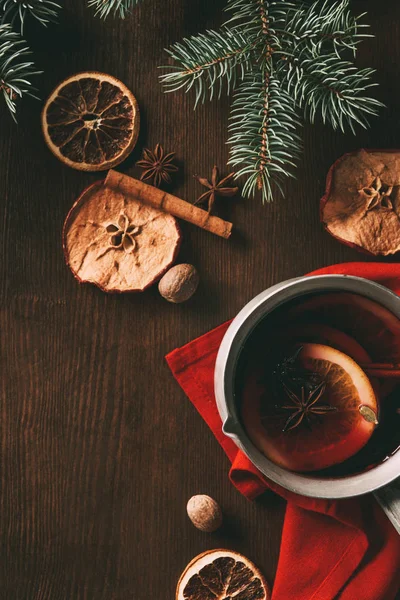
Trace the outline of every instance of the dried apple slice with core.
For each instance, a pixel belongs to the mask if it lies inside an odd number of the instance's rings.
[[[298,360],[301,367],[318,374],[325,382],[326,386],[320,401],[324,406],[328,405],[336,409],[322,414],[312,414],[293,429],[283,432],[289,413],[280,407],[290,403],[282,389],[282,397],[277,400],[273,392],[272,381],[265,378],[264,367],[260,362],[256,367],[250,366],[243,392],[242,405],[242,420],[248,435],[258,449],[274,462],[293,471],[310,471],[323,469],[343,461],[357,453],[369,440],[376,426],[375,417],[378,413],[377,399],[372,386],[367,376],[352,358],[333,348],[321,344],[305,343],[299,353]]]
[[[176,219],[172,216],[159,210],[143,204],[134,198],[125,196],[108,188],[100,182],[87,188],[73,206],[66,219],[63,231],[63,244],[67,263],[76,278],[81,282],[92,282],[106,292],[123,292],[142,291],[158,280],[173,263],[180,247],[181,234]]]
[[[400,251],[400,169],[400,153],[396,151],[367,151],[362,149],[358,152],[347,154],[338,159],[330,169],[327,178],[326,191],[320,203],[320,217],[327,231],[341,242],[362,252],[375,255],[392,255]]]
[[[140,119],[138,104],[132,93],[121,81],[107,74],[91,71],[76,74],[61,82],[49,96],[42,111],[42,129],[46,143],[55,156],[72,168],[87,171],[98,171],[112,168],[124,160],[135,146],[138,136]]]
[[[243,555],[233,551],[220,549],[205,552],[197,556],[189,563],[179,579],[176,591],[175,600],[270,600],[271,596],[269,587],[264,577],[257,567]]]

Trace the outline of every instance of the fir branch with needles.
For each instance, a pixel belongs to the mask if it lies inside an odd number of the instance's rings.
[[[301,139],[296,132],[300,124],[297,108],[292,98],[284,91],[280,89],[280,81],[266,70],[248,74],[235,91],[232,107],[230,130],[231,159],[230,164],[238,168],[237,176],[245,175],[247,179],[243,187],[242,193],[247,196],[257,189],[261,190],[263,198],[267,201],[272,200],[273,194],[271,186],[272,179],[282,192],[281,183],[283,176],[292,176],[292,169],[301,152]]]
[[[355,57],[357,46],[363,39],[373,37],[367,33],[369,26],[361,21],[366,13],[354,16],[348,8],[348,1],[344,2],[336,2],[330,5],[326,1],[322,11],[319,3],[315,2],[308,7],[303,6],[303,11],[288,11],[284,28],[288,34],[284,43],[287,48],[296,48],[301,49],[306,46],[313,55],[323,53],[326,48],[334,50],[340,58],[340,50],[350,50]]]
[[[23,37],[24,28],[27,18],[35,19],[44,26],[56,21],[61,5],[51,0],[0,0],[0,90],[13,119],[16,123],[17,101],[24,96],[30,96],[37,99],[33,85],[30,78],[43,72],[36,69],[34,63],[30,58],[32,53]]]
[[[300,55],[298,59],[288,58],[285,67],[286,72],[282,79],[287,91],[291,93],[297,104],[304,109],[305,117],[313,124],[317,115],[321,115],[323,122],[328,123],[335,129],[340,128],[344,133],[348,126],[355,135],[355,123],[367,128],[369,115],[375,115],[381,104],[375,99],[367,95],[368,88],[376,86],[370,79],[374,72],[372,69],[357,69],[352,62],[338,59],[335,53],[311,58]]]
[[[174,62],[160,78],[168,92],[182,88],[187,92],[193,89],[195,93],[195,104],[224,90],[234,93],[230,121],[230,164],[238,168],[237,176],[245,175],[247,179],[243,188],[244,195],[251,196],[259,189],[265,202],[273,199],[273,181],[282,193],[282,177],[293,175],[293,169],[301,153],[301,142],[298,132],[301,117],[313,123],[318,117],[336,129],[355,131],[356,124],[367,127],[369,116],[376,116],[382,104],[368,94],[374,85],[372,78],[374,71],[368,68],[358,69],[353,62],[359,43],[370,36],[367,25],[362,22],[364,15],[354,16],[349,8],[349,0],[317,0],[313,2],[277,0],[228,0],[227,10],[231,16],[219,31],[211,31],[184,39],[167,50]]]
[[[123,19],[130,14],[131,10],[137,5],[139,4],[141,0],[88,0],[88,6],[95,8],[95,14],[101,17],[101,18],[105,18],[111,15],[115,17],[119,17]]]
[[[62,9],[60,5],[52,0],[0,0],[0,7],[1,23],[9,23],[14,27],[20,31],[23,36],[25,20],[29,16],[35,19],[45,26],[51,22],[56,22],[58,17],[59,10]]]
[[[29,58],[31,53],[24,39],[17,32],[13,31],[10,24],[0,25],[0,90],[3,97],[13,119],[16,121],[17,100],[26,95],[36,98],[35,89],[30,79],[42,72],[35,70],[34,64]]]
[[[172,92],[184,87],[187,92],[193,87],[196,91],[195,106],[209,94],[211,100],[217,87],[218,89],[217,95],[220,97],[225,82],[228,92],[235,88],[238,76],[243,79],[247,70],[249,70],[251,65],[250,59],[252,47],[248,45],[245,37],[235,29],[223,28],[218,32],[210,30],[195,37],[184,39],[182,43],[175,44],[173,48],[167,51],[179,65],[174,72],[165,74],[163,80],[166,90]]]

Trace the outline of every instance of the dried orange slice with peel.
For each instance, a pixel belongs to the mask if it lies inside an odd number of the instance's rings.
[[[368,442],[377,424],[378,406],[376,395],[369,379],[356,362],[345,354],[333,348],[320,344],[304,343],[298,357],[301,367],[318,374],[326,384],[320,400],[314,405],[317,410],[302,421],[295,428],[284,431],[288,416],[288,410],[281,408],[291,404],[291,397],[286,398],[284,390],[277,406],[270,382],[263,380],[263,364],[255,368],[251,366],[243,392],[242,417],[246,431],[256,447],[275,463],[290,470],[302,472],[320,470],[342,462],[355,454]],[[318,402],[333,409],[318,413]],[[301,400],[301,388],[291,389]]]
[[[135,146],[138,137],[140,121],[138,104],[132,92],[120,81],[113,76],[93,71],[76,74],[62,81],[51,93],[44,106],[42,113],[42,129],[46,143],[55,156],[65,164],[75,169],[87,171],[100,171],[114,167],[125,159]]]
[[[219,549],[205,552],[197,556],[187,565],[178,582],[175,600],[270,600],[271,596],[270,589],[264,577],[257,567],[244,556],[234,551]]]

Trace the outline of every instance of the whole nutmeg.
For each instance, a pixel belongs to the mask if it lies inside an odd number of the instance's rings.
[[[158,287],[160,293],[167,301],[175,303],[180,303],[189,299],[195,292],[198,286],[199,280],[199,276],[197,271],[193,265],[187,264],[180,264],[170,268],[160,281]]]
[[[212,532],[217,530],[222,524],[222,520],[223,520],[221,508],[214,499],[207,495],[195,495],[187,502],[187,513],[194,526],[205,532]]]

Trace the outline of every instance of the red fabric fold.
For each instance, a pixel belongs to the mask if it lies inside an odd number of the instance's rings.
[[[214,398],[214,367],[218,349],[229,323],[225,323],[205,335],[170,353],[166,359],[176,379],[212,431],[232,463],[229,475],[232,482],[243,495],[252,500],[269,488],[287,500],[278,566],[271,600],[394,600],[400,588],[400,537],[372,496],[336,501],[306,498],[288,491],[264,477],[234,443],[222,433],[221,422]],[[400,295],[400,264],[380,263],[346,263],[318,270],[308,275],[340,273],[368,278],[388,287]]]

